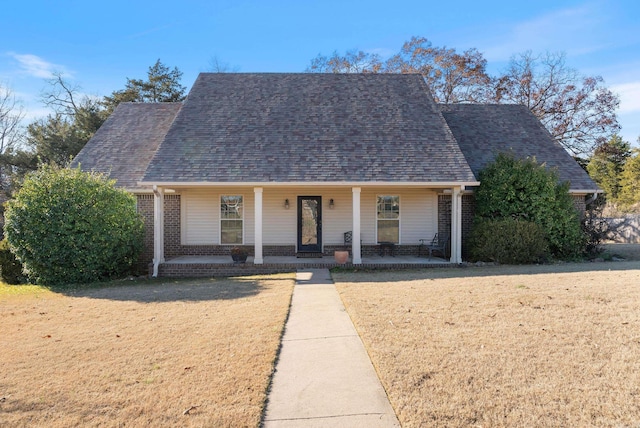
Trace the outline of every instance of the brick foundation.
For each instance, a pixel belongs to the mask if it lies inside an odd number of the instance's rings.
[[[256,265],[251,263],[241,264],[206,264],[186,263],[182,264],[174,263],[164,263],[159,266],[159,276],[164,277],[218,277],[241,276],[283,273],[295,272],[301,268],[309,269],[318,268],[332,268],[339,267],[349,269],[370,270],[407,269],[423,269],[449,267],[456,266],[448,263],[415,264],[407,263],[379,264],[354,265],[350,263],[339,265],[335,263],[315,263],[309,258],[310,262],[302,264],[297,263],[293,264],[270,264]],[[152,266],[149,266],[149,272],[152,273]]]

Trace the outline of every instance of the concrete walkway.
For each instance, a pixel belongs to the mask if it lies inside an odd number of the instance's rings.
[[[269,396],[263,426],[268,428],[293,427],[396,427],[400,426],[366,351],[335,289],[328,269],[310,269],[298,272],[291,307]]]

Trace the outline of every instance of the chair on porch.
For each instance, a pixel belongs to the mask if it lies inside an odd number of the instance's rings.
[[[344,232],[344,245],[346,249],[349,253],[351,255],[352,246],[353,238],[353,232],[351,231],[346,231],[348,232]],[[362,239],[360,242],[361,253],[362,255]]]
[[[434,237],[431,240],[427,239],[419,239],[420,243],[418,251],[418,257],[420,257],[425,249],[428,251],[428,258],[431,259],[434,252],[439,252],[446,260],[447,254],[447,248],[449,244],[449,233],[443,234],[435,233]]]

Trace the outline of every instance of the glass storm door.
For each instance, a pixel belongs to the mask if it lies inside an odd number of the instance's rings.
[[[322,225],[321,212],[321,196],[298,196],[298,252],[321,252]]]

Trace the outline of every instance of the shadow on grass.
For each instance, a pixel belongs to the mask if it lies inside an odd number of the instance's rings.
[[[189,302],[239,299],[257,295],[266,288],[268,283],[295,279],[291,276],[273,275],[260,277],[210,278],[188,279],[148,279],[122,280],[84,285],[76,285],[65,287],[49,287],[51,291],[73,297],[83,297],[119,301],[134,301],[144,303],[172,302],[181,301]]]
[[[332,270],[333,279],[337,282],[352,282],[356,283],[377,282],[381,283],[402,281],[419,280],[499,276],[553,274],[559,274],[585,272],[640,270],[640,261],[623,261],[621,262],[604,262],[564,263],[544,265],[486,265],[482,266],[468,265],[462,267],[442,268],[432,268],[416,270],[394,270],[350,269],[338,268]]]

